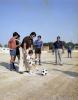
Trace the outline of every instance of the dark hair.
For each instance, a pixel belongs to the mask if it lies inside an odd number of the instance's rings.
[[[18,36],[18,34],[19,33],[15,32],[13,33],[13,37]]]
[[[41,38],[41,35],[39,35],[38,38]]]
[[[34,35],[36,38],[36,33],[35,32],[31,32],[30,36]]]
[[[33,54],[33,50],[29,50],[28,54]]]
[[[57,39],[60,39],[60,36],[57,36]]]
[[[20,35],[18,33],[18,38],[20,38]]]

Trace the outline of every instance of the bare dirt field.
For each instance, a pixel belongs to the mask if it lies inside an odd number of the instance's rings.
[[[0,54],[0,100],[78,100],[78,52],[73,52],[72,57],[73,58],[67,58],[67,53],[63,54],[63,66],[58,65],[54,65],[54,61],[55,61],[54,55],[51,54],[53,53],[49,53],[43,52],[42,55],[42,64],[41,66],[37,65],[37,69],[33,69],[33,74],[29,74],[25,72],[24,74],[20,74],[17,72],[11,71],[10,72],[8,68],[9,66],[9,55],[5,54]],[[42,76],[36,73],[38,68],[39,70],[42,66],[48,70],[48,74],[46,76]]]

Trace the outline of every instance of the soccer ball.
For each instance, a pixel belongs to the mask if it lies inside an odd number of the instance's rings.
[[[41,75],[43,75],[43,76],[47,75],[48,71],[46,69],[42,69],[41,71]]]

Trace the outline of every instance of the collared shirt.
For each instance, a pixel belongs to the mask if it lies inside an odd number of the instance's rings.
[[[34,43],[34,44],[36,48],[40,48],[44,45],[43,44],[42,40],[36,40]]]
[[[63,47],[63,42],[61,41],[56,41],[55,43],[54,41],[53,47],[54,45],[54,49],[62,49]]]
[[[26,49],[30,48],[31,46],[32,44],[33,46],[33,38],[32,40],[30,36],[26,36],[23,40],[21,46],[23,49],[24,47],[24,43],[26,43]]]

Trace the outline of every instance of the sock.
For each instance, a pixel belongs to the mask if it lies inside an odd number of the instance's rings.
[[[10,69],[13,69],[13,63],[10,63]]]
[[[41,64],[41,60],[39,60],[39,64]]]
[[[16,69],[14,63],[13,64],[13,69]]]

